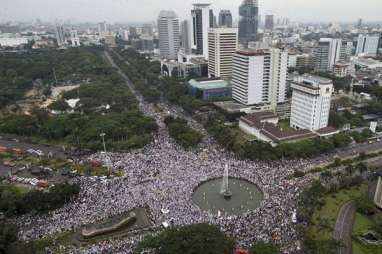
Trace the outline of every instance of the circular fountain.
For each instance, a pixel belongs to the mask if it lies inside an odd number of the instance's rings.
[[[254,210],[260,206],[264,196],[261,190],[254,184],[244,179],[229,177],[228,166],[226,164],[224,171],[223,177],[209,180],[202,183],[196,188],[192,196],[193,202],[201,209],[214,214],[223,215],[239,215],[248,211]]]

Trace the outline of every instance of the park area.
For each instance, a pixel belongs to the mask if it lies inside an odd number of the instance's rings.
[[[323,200],[323,204],[324,204],[321,208],[316,210],[313,216],[311,225],[308,231],[309,235],[312,239],[319,240],[330,240],[333,236],[333,232],[337,217],[337,215],[342,205],[348,201],[355,199],[363,195],[362,194],[367,192],[367,184],[361,184],[363,185],[353,187],[347,190],[345,189],[335,193],[328,194]]]
[[[378,219],[382,213],[375,208],[371,201],[365,201],[360,204],[358,200],[364,200],[368,195],[368,184],[362,184],[360,185],[354,186],[348,189],[343,189],[336,192],[327,194],[322,200],[322,204],[321,208],[316,209],[313,215],[312,220],[308,229],[307,232],[309,238],[318,242],[331,241],[333,240],[334,233],[337,217],[342,206],[349,201],[354,200],[357,207],[357,209],[352,230],[352,253],[357,254],[382,254],[382,246],[375,246],[365,243],[360,240],[361,236],[370,231],[378,231]],[[374,212],[366,215],[363,211],[367,209],[363,208],[366,207]]]

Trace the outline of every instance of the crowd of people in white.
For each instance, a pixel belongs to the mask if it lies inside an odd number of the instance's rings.
[[[97,160],[102,161],[110,167],[122,169],[124,176],[103,182],[95,182],[86,177],[77,178],[82,188],[79,197],[62,208],[45,215],[26,215],[16,220],[20,228],[20,238],[24,240],[38,238],[57,233],[79,228],[84,225],[96,222],[118,214],[126,212],[136,207],[147,207],[153,226],[159,226],[166,221],[173,225],[183,225],[197,223],[207,223],[219,225],[222,230],[235,239],[238,246],[247,247],[256,240],[274,241],[280,244],[284,253],[296,253],[299,245],[299,241],[292,217],[296,210],[299,193],[308,180],[304,178],[294,179],[287,178],[297,169],[302,169],[314,162],[307,160],[279,161],[270,163],[241,160],[237,159],[217,145],[209,137],[205,138],[199,148],[191,151],[186,151],[179,146],[169,137],[160,113],[154,111],[152,106],[145,103],[141,96],[135,92],[140,104],[141,110],[147,115],[155,117],[160,127],[154,141],[145,148],[127,153],[99,153],[83,159]],[[225,164],[229,164],[231,176],[246,179],[256,184],[264,194],[264,200],[259,208],[240,215],[224,215],[219,216],[199,209],[192,201],[192,194],[194,190],[203,180],[222,176]],[[131,238],[104,241],[89,247],[67,250],[72,253],[131,253],[132,249],[139,240],[139,235]],[[180,110],[167,108],[166,111],[174,114]],[[163,210],[169,211],[164,214]]]

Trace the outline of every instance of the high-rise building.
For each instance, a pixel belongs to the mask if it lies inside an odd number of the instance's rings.
[[[288,58],[288,53],[282,49],[270,48],[272,49],[260,50],[240,50],[235,53],[233,57],[232,90],[232,96],[234,100],[246,105],[262,105],[266,104],[270,105],[272,110],[276,110],[277,103],[284,103],[286,100],[286,89]]]
[[[98,26],[98,32],[100,37],[104,38],[109,33],[108,28],[106,21],[99,23]]]
[[[361,17],[358,21],[357,28],[360,29],[362,28],[362,25],[363,21]]]
[[[60,47],[65,45],[66,43],[65,34],[64,29],[62,25],[57,25],[56,28],[56,35],[57,45]]]
[[[267,30],[271,30],[271,32],[274,28],[274,15],[266,15],[265,18],[265,29]]]
[[[191,52],[191,47],[190,42],[191,44],[190,35],[190,23],[188,20],[184,20],[181,24],[181,47],[186,54],[190,54]]]
[[[208,10],[210,11],[210,17],[209,15],[210,21],[210,28],[218,27],[217,26],[217,22],[216,17],[214,14],[212,9]]]
[[[256,41],[257,37],[258,25],[258,10],[259,12],[258,4],[257,0],[243,0],[243,1],[239,8],[239,13],[240,17],[239,24],[239,42],[242,46],[246,47],[248,46],[248,42],[252,41]]]
[[[208,30],[213,27],[213,14],[209,9],[210,4],[193,4],[193,8],[191,12],[191,24],[192,28],[190,32],[191,32],[191,45],[192,53],[199,55],[204,55],[205,58],[208,58]]]
[[[77,30],[73,30],[73,28],[70,32],[70,38],[72,46],[72,47],[76,47],[80,46],[80,39],[79,39]]]
[[[142,27],[142,35],[149,36],[153,36],[153,28],[151,24],[144,24]]]
[[[360,34],[358,37],[358,39],[356,51],[356,55],[361,55],[376,56],[378,51],[379,41],[379,35],[364,35]]]
[[[209,77],[219,77],[225,79],[231,79],[232,75],[232,61],[233,55],[237,49],[237,28],[229,28],[224,27],[220,28],[210,28],[208,36],[208,57],[209,55],[208,64]]]
[[[138,36],[137,27],[133,26],[132,26],[130,27],[129,28],[129,35],[130,39],[134,39],[138,38]]]
[[[306,129],[314,131],[327,127],[328,125],[331,98],[333,90],[333,84],[332,80],[316,76],[306,74],[296,78],[296,80],[292,82],[292,91],[293,89],[292,100],[291,115],[290,126],[297,129]]]
[[[333,65],[337,62],[340,61],[341,53],[342,40],[340,39],[325,38],[321,38],[319,42],[319,45],[317,51],[316,49],[315,57],[315,61],[316,61],[315,65],[315,70],[324,72],[326,71],[330,71],[333,69]]]
[[[164,59],[177,59],[177,55],[179,48],[179,20],[177,16],[174,11],[161,11],[158,17],[158,25],[159,41],[160,57]]]
[[[221,10],[219,14],[219,26],[222,27],[226,27],[231,28],[232,26],[232,15],[230,10]]]
[[[352,56],[353,46],[353,42],[349,41],[343,40],[341,45],[340,54],[340,61],[343,62],[348,62],[350,59],[351,54]]]

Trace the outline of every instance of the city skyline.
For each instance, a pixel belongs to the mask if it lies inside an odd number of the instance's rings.
[[[0,22],[13,21],[30,21],[39,18],[48,21],[70,20],[74,22],[97,22],[105,20],[111,22],[149,22],[153,21],[161,10],[166,9],[171,9],[180,17],[186,16],[193,3],[200,2],[204,3],[207,2],[212,4],[212,9],[216,10],[216,14],[220,9],[227,9],[232,11],[233,20],[238,21],[238,7],[243,0],[212,0],[206,1],[184,0],[185,1],[171,0],[156,1],[150,0],[114,0],[110,1],[104,0],[37,0],[32,2],[25,0],[5,0],[0,11]],[[292,21],[311,22],[357,22],[358,18],[363,18],[365,22],[369,22],[382,21],[379,11],[380,4],[380,0],[364,0],[361,7],[357,2],[351,2],[344,0],[337,0],[335,4],[341,6],[341,13],[347,13],[346,17],[339,17],[337,8],[327,8],[332,5],[332,1],[328,0],[315,1],[291,0],[284,1],[280,0],[259,0],[260,15],[273,14],[277,17],[289,17]]]

